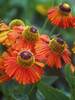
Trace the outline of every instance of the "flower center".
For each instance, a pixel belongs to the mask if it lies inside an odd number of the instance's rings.
[[[38,29],[34,26],[27,26],[25,29],[24,33],[23,31],[23,36],[29,41],[35,41],[39,38],[39,34]]]
[[[20,52],[19,53],[17,57],[17,60],[19,64],[23,65],[24,67],[28,66],[28,67],[32,65],[35,61],[35,59],[32,53],[33,52],[31,52],[27,50],[24,50]]]
[[[49,45],[52,51],[56,52],[58,54],[62,54],[64,50],[65,44],[63,40],[59,38],[52,38],[54,39],[50,40]]]
[[[30,32],[35,33],[37,33],[37,28],[33,26],[30,28]]]
[[[62,46],[64,43],[64,42],[61,38],[57,38],[57,42],[61,44]]]
[[[14,19],[16,20],[12,20],[9,24],[9,26],[11,29],[16,26],[16,27],[21,26],[23,27],[21,28],[25,27],[25,25],[23,21],[19,19]]]
[[[28,51],[24,51],[20,53],[20,57],[25,60],[27,60],[31,58],[32,56],[32,54]]]
[[[69,4],[65,3],[61,4],[59,7],[60,11],[66,14],[69,14],[71,12],[71,8]]]

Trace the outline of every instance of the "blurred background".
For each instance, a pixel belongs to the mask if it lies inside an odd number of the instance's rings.
[[[0,16],[1,20],[2,20],[7,23],[8,23],[12,20],[16,18],[18,19],[18,18],[23,20],[24,21],[26,25],[34,25],[38,27],[41,33],[48,34],[50,37],[50,34],[53,34],[54,35],[62,32],[62,36],[61,37],[65,40],[66,40],[70,47],[71,48],[73,44],[73,43],[75,40],[75,29],[70,29],[72,28],[66,29],[60,29],[62,30],[58,29],[60,28],[54,29],[54,25],[52,25],[49,21],[46,26],[45,26],[47,18],[47,15],[48,9],[54,6],[58,6],[56,5],[63,3],[61,2],[66,2],[70,4],[72,8],[72,12],[74,16],[75,14],[75,0],[0,0]],[[31,86],[24,86],[20,85],[13,81],[12,83],[11,81],[0,85],[0,100],[46,100],[43,95],[38,89],[37,94],[38,94],[37,97],[39,99],[29,99],[27,95],[28,91],[29,93],[30,87]],[[54,87],[54,88],[58,88],[62,90],[67,95],[69,95],[69,89],[68,84],[65,79],[64,76],[64,74],[63,69],[59,71],[57,71],[53,69],[50,70],[50,72],[47,68],[46,71],[47,69],[47,74],[49,75],[46,76],[56,75],[56,77],[55,77],[50,78],[49,76],[47,79],[48,80],[50,79],[50,81],[48,81],[48,83],[50,85]],[[73,55],[73,63],[75,62],[74,57]],[[35,91],[36,93],[36,89],[34,90],[32,95],[33,95]],[[42,81],[46,81],[46,78],[45,80]],[[48,74],[49,71],[50,74]],[[35,95],[34,96],[35,98]]]

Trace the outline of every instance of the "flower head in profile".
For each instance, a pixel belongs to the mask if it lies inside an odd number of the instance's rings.
[[[39,36],[39,32],[37,28],[34,26],[27,26],[25,29],[25,30],[22,35],[23,35],[23,37],[27,39],[27,40],[33,42],[31,41],[36,41],[37,40]]]
[[[40,80],[43,73],[43,69],[42,68],[44,65],[42,63],[38,62],[37,61],[34,55],[30,50],[25,49],[21,48],[23,49],[18,52],[17,51],[15,55],[13,52],[11,56],[10,54],[9,56],[5,58],[4,63],[4,65],[5,71],[8,76],[13,78],[17,80],[19,83],[24,84],[32,84],[38,82]]]
[[[30,48],[33,52],[34,50],[34,46],[35,42],[39,39],[39,32],[37,28],[33,26],[26,26],[24,31],[21,35],[20,33],[18,40],[17,38],[16,41],[14,45],[13,44],[12,49],[14,49],[18,51],[19,49],[24,48]],[[12,37],[11,36],[11,38],[12,38]]]
[[[53,66],[57,68],[61,68],[63,64],[63,62],[67,64],[70,64],[71,63],[70,54],[70,53],[65,42],[61,39],[59,38],[52,38],[51,41],[50,39],[48,43],[47,43],[40,41],[42,42],[37,42],[35,47],[36,55],[36,56],[39,60],[44,61],[51,67],[53,67]]]
[[[2,44],[8,47],[12,46],[17,40],[17,39],[20,35],[20,33],[21,35],[24,30],[25,26],[22,20],[18,19],[15,19],[10,22],[8,28],[9,26],[9,30],[2,31],[2,33],[0,35],[0,40]]]
[[[15,19],[13,20],[9,23],[9,25],[10,29],[14,31],[14,32],[21,33],[24,31],[25,25],[23,21],[19,19]]]
[[[75,18],[72,14],[71,12],[71,8],[69,4],[65,3],[64,3],[62,4],[57,7],[56,7],[49,9],[48,14],[48,18],[51,22],[53,24],[62,28],[64,28],[75,27],[74,23],[75,25]]]

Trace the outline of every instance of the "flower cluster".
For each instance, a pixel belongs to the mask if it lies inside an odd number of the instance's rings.
[[[43,67],[44,69],[45,65],[48,65],[49,68],[53,67],[58,69],[65,65],[63,64],[71,64],[71,54],[68,48],[67,42],[62,39],[57,37],[53,37],[51,38],[47,35],[42,34],[42,36],[39,31],[35,26],[31,26],[25,25],[23,21],[19,19],[14,19],[16,20],[11,21],[8,26],[6,23],[0,23],[0,45],[2,45],[7,48],[6,49],[5,51],[1,53],[0,58],[0,74],[1,72],[0,79],[0,83],[4,82],[11,79],[14,79],[21,84],[32,84],[38,82],[41,78],[44,73]],[[71,13],[71,9],[69,5],[64,3],[58,7],[50,9],[48,13],[49,20],[51,20],[53,24],[54,24],[61,27],[66,28],[72,26],[70,27],[74,27],[74,22],[73,24],[74,17],[72,17]]]

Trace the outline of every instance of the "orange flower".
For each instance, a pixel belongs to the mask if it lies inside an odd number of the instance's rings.
[[[32,27],[28,26],[27,26],[22,34],[18,35],[18,40],[17,38],[15,43],[14,44],[14,46],[13,44],[11,49],[13,50],[17,50],[17,51],[22,48],[30,48],[33,52],[34,50],[34,46],[36,39],[37,41],[39,37],[39,33],[36,27],[30,26]],[[15,41],[14,37],[13,39],[11,35],[10,38],[11,36],[11,40],[14,39]]]
[[[20,34],[21,32],[21,35],[24,30],[25,26],[23,22],[24,21],[18,20],[20,19],[16,19],[12,21],[9,23],[9,30],[7,31],[3,31],[0,36],[1,37],[0,41],[4,44],[2,45],[6,45],[7,47],[12,46],[15,41],[16,41]]]
[[[37,28],[33,26],[27,26],[25,29],[25,30],[22,35],[21,33],[19,37],[16,41],[16,42],[12,47],[13,50],[17,50],[17,51],[22,48],[30,48],[31,50],[31,51],[35,52],[34,48],[36,41],[40,40],[46,42],[48,42],[46,40],[48,39],[45,39],[49,37],[46,35],[41,35],[41,37]]]
[[[71,12],[71,8],[69,4],[65,3],[62,4],[58,6],[60,7],[56,7],[49,9],[48,14],[48,18],[52,23],[53,24],[62,28],[75,27],[74,23],[75,25],[75,17],[72,16]]]
[[[20,35],[20,33],[21,35],[24,30],[25,26],[22,20],[17,19],[13,20],[9,23],[9,27],[10,29],[7,33],[7,35],[5,31],[5,33],[1,33],[5,35],[2,35],[4,40],[3,43],[3,45],[6,45],[7,47],[11,46],[16,42]]]
[[[67,64],[71,63],[70,57],[70,53],[65,42],[61,39],[59,38],[53,38],[53,39],[48,42],[48,43],[40,41],[42,42],[39,42],[39,40],[36,44],[35,48],[36,54],[36,58],[38,58],[38,60],[43,61],[45,61],[50,67],[54,67],[53,66],[57,68],[61,68],[62,66],[62,61],[63,61]]]
[[[10,77],[12,77],[18,81],[19,83],[24,84],[30,84],[38,82],[40,80],[41,76],[43,73],[43,71],[41,67],[45,67],[44,66],[42,63],[38,62],[37,61],[35,58],[34,54],[29,50],[25,49],[22,50],[18,52],[17,51],[15,56],[13,52],[12,55],[9,56],[5,58],[4,62],[4,66],[6,74]]]

